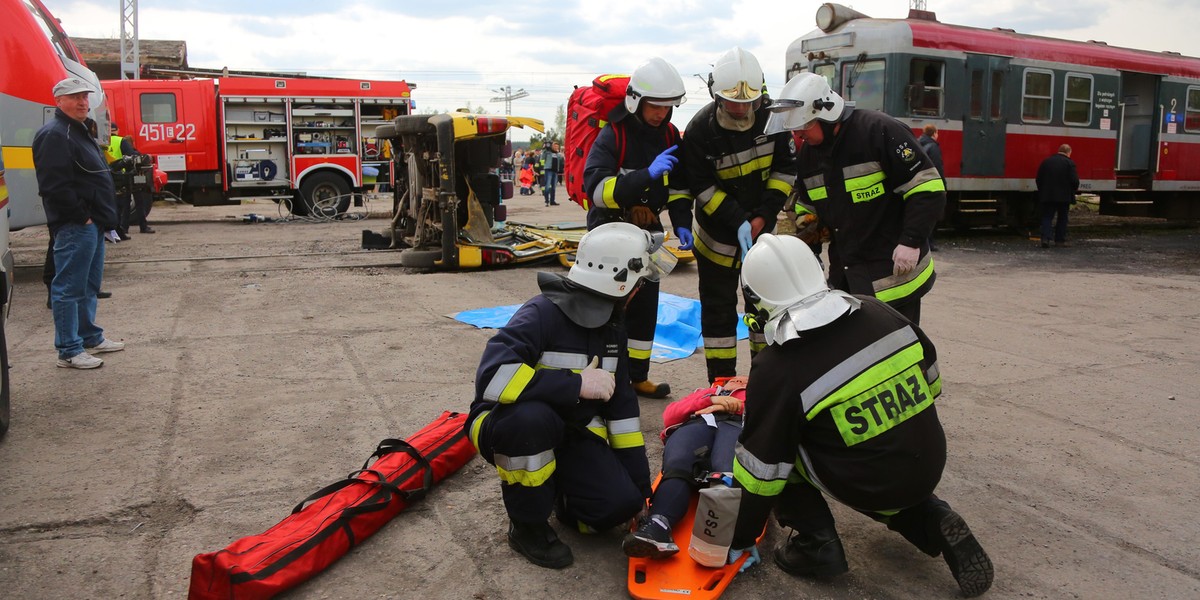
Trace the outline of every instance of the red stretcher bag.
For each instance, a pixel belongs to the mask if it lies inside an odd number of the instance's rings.
[[[271,598],[311,578],[371,535],[411,503],[420,499],[437,483],[465,465],[477,453],[463,430],[467,415],[448,411],[406,440],[384,439],[359,470],[311,495],[294,508],[291,515],[264,533],[239,539],[224,549],[194,556],[188,600],[218,600]]]

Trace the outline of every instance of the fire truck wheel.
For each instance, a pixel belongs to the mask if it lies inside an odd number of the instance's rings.
[[[293,203],[292,212],[301,216],[308,215],[320,217],[332,217],[345,212],[349,208],[351,199],[351,192],[346,180],[339,176],[331,173],[316,173],[305,178],[300,188],[299,193]]]
[[[434,267],[436,262],[441,259],[442,253],[440,250],[425,250],[407,249],[399,253],[399,261],[402,267],[429,269]]]

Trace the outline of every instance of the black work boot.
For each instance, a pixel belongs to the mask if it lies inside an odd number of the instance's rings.
[[[569,566],[573,563],[573,556],[569,547],[559,539],[548,523],[522,523],[511,520],[508,535],[509,545],[535,565],[548,568],[559,569]]]
[[[774,562],[784,571],[792,575],[819,578],[831,578],[848,571],[848,565],[842,544],[835,529],[829,528],[809,533],[793,532],[788,541],[774,551]]]
[[[679,552],[679,547],[673,540],[670,529],[666,518],[660,515],[652,515],[641,524],[637,531],[626,534],[622,545],[624,553],[630,557],[658,559],[669,557]]]
[[[984,593],[990,588],[994,575],[994,569],[991,561],[961,516],[946,506],[936,506],[930,510],[927,524],[929,537],[940,547],[942,555],[965,597],[973,597]]]

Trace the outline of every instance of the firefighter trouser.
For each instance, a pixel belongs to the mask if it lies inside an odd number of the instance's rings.
[[[781,526],[789,527],[800,533],[810,533],[824,529],[835,529],[833,516],[821,491],[793,473],[780,496],[776,499],[775,514]],[[928,498],[912,506],[896,511],[879,512],[858,510],[863,514],[887,525],[890,530],[898,532],[921,551],[931,556],[937,556],[941,551],[931,533],[937,531],[938,526],[931,511],[935,506],[949,507],[948,503],[931,494]]]
[[[646,281],[637,291],[627,307],[625,319],[628,338],[629,370],[630,381],[635,383],[647,380],[652,347],[656,329],[659,294],[659,282]]]
[[[737,305],[740,286],[740,262],[734,267],[727,267],[714,262],[701,253],[695,253],[699,282],[699,297],[701,308],[701,325],[709,383],[720,377],[732,377],[737,375],[737,334],[738,312]],[[751,333],[750,342],[752,356],[765,346],[765,339],[761,333]],[[750,313],[754,310],[748,300],[743,299],[743,304]]]
[[[542,402],[522,402],[501,406],[477,418],[484,419],[479,428],[478,449],[485,460],[496,466],[501,479],[502,496],[507,513],[514,522],[545,523],[558,502],[560,519],[569,523],[580,522],[598,530],[609,528],[628,521],[640,511],[644,501],[643,494],[605,441],[582,426],[568,426],[553,408]]]
[[[668,438],[664,446],[662,465],[663,477],[656,489],[651,502],[650,513],[664,515],[673,526],[683,517],[687,510],[694,487],[694,475],[709,472],[732,472],[734,448],[742,429],[740,420],[718,420],[715,428],[699,418],[690,421],[675,430]]]

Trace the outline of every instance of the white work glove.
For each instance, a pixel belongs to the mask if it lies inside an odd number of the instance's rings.
[[[115,230],[110,230],[103,233],[106,240],[112,243],[117,243],[121,240],[118,234]]]
[[[907,246],[900,244],[895,249],[893,253],[894,275],[901,275],[909,273],[916,267],[920,254],[920,249]]]
[[[615,378],[613,374],[599,367],[600,362],[598,355],[591,360],[588,366],[579,373],[582,380],[579,396],[582,399],[608,401],[612,396],[615,390]]]

